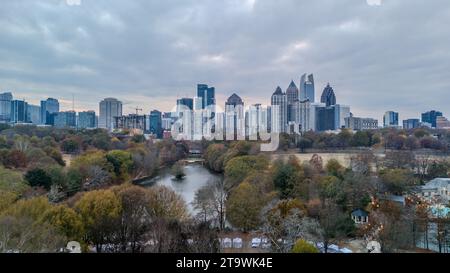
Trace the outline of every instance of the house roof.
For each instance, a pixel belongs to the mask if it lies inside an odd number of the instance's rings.
[[[450,178],[435,178],[427,183],[426,185],[422,186],[422,190],[431,190],[439,188],[448,187],[450,187]]]
[[[351,214],[352,216],[361,217],[367,217],[369,215],[368,212],[365,211],[361,209],[356,209],[358,210],[354,210]]]

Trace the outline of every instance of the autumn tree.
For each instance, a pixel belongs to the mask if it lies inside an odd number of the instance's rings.
[[[295,244],[293,248],[292,249],[292,253],[299,253],[297,254],[306,253],[319,253],[319,251],[314,245],[309,243],[303,239],[299,239]]]
[[[162,186],[156,186],[149,189],[148,188],[149,208],[149,214],[153,217],[168,219],[186,220],[188,217],[188,213],[187,209],[186,204],[182,197],[169,188]]]
[[[244,232],[250,231],[256,229],[260,224],[260,213],[262,209],[266,202],[266,198],[257,191],[256,187],[247,182],[243,182],[232,191],[228,199],[226,204],[227,218],[234,227],[244,230]]]
[[[92,191],[85,194],[82,197],[75,205],[75,210],[80,214],[85,232],[85,240],[95,246],[98,253],[102,252],[104,245],[112,240],[114,234],[114,230],[120,216],[122,210],[122,206],[119,198],[112,190],[100,190],[98,191]]]

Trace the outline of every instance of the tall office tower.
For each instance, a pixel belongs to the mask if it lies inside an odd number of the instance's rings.
[[[199,111],[204,109],[203,106],[203,98],[199,97],[194,97],[193,102],[193,110],[195,111]]]
[[[303,74],[301,78],[300,85],[300,94],[299,98],[301,102],[302,101],[308,100],[312,103],[316,102],[315,101],[315,89],[314,78],[313,74],[311,74],[307,76],[307,74]]]
[[[387,111],[384,116],[383,119],[383,123],[384,127],[398,127],[399,125],[399,115],[397,112],[391,111]]]
[[[99,116],[98,127],[101,128],[106,129],[110,131],[114,129],[115,117],[119,117],[122,116],[122,102],[114,98],[107,98],[100,102],[99,107]]]
[[[41,102],[41,123],[44,124],[49,125],[53,125],[54,123],[54,114],[60,111],[60,107],[59,102],[57,99],[51,98],[46,99],[48,100],[42,101]]]
[[[74,111],[68,111],[64,112],[61,112],[55,113],[54,120],[54,126],[58,128],[75,128],[76,126],[76,112]]]
[[[351,116],[350,107],[345,105],[335,104],[337,105],[332,106],[335,110],[335,130],[341,129],[341,128],[345,127],[345,119]]]
[[[184,112],[182,111],[191,110],[191,112],[194,108],[194,100],[191,98],[182,98],[177,100],[177,114]]]
[[[336,103],[336,97],[333,89],[330,85],[329,82],[323,91],[321,98],[321,103],[325,103],[327,107],[330,106],[335,105]]]
[[[298,101],[299,97],[299,90],[295,84],[292,80],[289,86],[286,91],[287,103],[288,103],[287,116],[287,122],[289,122],[294,121],[294,117],[291,114],[293,105],[295,101]]]
[[[258,133],[263,129],[267,127],[262,122],[264,119],[262,115],[264,114],[263,112],[263,108],[261,104],[255,104],[250,106],[247,113],[246,114],[246,134],[249,138],[249,140],[257,140],[258,138]]]
[[[150,133],[156,136],[157,136],[158,139],[162,139],[163,135],[162,120],[162,114],[160,111],[154,110],[150,112],[150,123],[149,121],[150,129]]]
[[[225,131],[227,140],[245,140],[245,122],[244,107],[244,103],[238,95],[234,93],[234,94],[230,96],[226,102],[225,107]]]
[[[12,100],[11,103],[11,109],[10,122],[13,123],[28,123],[28,103],[23,100]]]
[[[95,111],[85,111],[83,112],[79,112],[78,117],[78,128],[83,129],[91,129],[96,128],[96,115]]]
[[[208,87],[208,85],[204,84],[198,84],[197,87],[197,96],[198,98],[202,98],[202,109],[204,109],[208,107],[216,104],[215,95],[215,87]]]
[[[11,118],[11,102],[13,99],[12,93],[10,92],[6,92],[1,94],[0,95],[0,123],[9,123]]]
[[[420,127],[420,120],[418,119],[406,119],[408,120],[403,120],[403,129],[415,129]]]
[[[276,133],[285,133],[287,128],[287,109],[288,107],[286,94],[282,92],[281,88],[277,87],[271,98],[271,132]]]
[[[32,122],[31,123],[36,125],[41,124],[41,110],[40,106],[28,104],[27,117],[28,122]]]
[[[436,124],[437,117],[442,116],[443,116],[443,113],[438,111],[433,110],[422,114],[422,122],[431,124],[432,127],[435,128],[437,127],[437,122]]]
[[[323,106],[323,104],[311,103],[308,99],[304,101],[296,101],[293,105],[292,110],[292,114],[295,118],[291,123],[291,125],[295,125],[299,132],[305,132],[315,130],[315,110],[316,106]]]

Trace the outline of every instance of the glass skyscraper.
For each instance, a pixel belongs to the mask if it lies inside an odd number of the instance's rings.
[[[123,116],[122,115],[122,102],[114,98],[107,98],[100,102],[99,107],[100,108],[99,115],[98,127],[110,130],[114,129],[115,117]]]
[[[41,123],[43,124],[50,125],[54,125],[54,114],[60,111],[60,107],[59,102],[57,99],[51,98],[46,99],[48,100],[42,101],[41,102]]]
[[[204,109],[211,105],[215,105],[216,104],[215,95],[215,87],[209,87],[208,85],[204,84],[198,84],[197,87],[197,97],[202,99],[202,109]]]
[[[89,129],[96,128],[96,115],[95,111],[86,111],[84,112],[79,112],[78,117],[78,128],[83,129]]]
[[[12,101],[11,102],[11,110],[10,121],[13,123],[27,123],[28,121],[28,103],[23,100],[14,100]]]
[[[316,102],[315,101],[315,89],[314,78],[313,73],[309,75],[305,74],[301,76],[300,87],[300,98],[299,96],[300,101],[303,101],[308,100],[312,103]]]
[[[6,92],[1,94],[0,95],[0,123],[9,123],[11,118],[11,102],[13,99],[12,93],[10,92]]]
[[[150,112],[150,133],[156,135],[158,139],[161,139],[163,137],[162,118],[162,114],[160,111],[154,110]]]
[[[443,114],[444,113],[437,111],[433,110],[422,114],[422,122],[431,124],[432,127],[435,128],[437,127],[437,121],[436,123],[437,117],[441,116],[442,118]]]

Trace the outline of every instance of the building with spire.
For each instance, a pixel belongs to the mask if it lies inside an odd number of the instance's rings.
[[[292,111],[294,103],[299,100],[299,90],[293,80],[290,84],[286,91],[287,102],[288,106],[287,113],[287,122],[289,122],[294,121],[295,117],[293,115]]]
[[[271,131],[274,133],[282,133],[286,132],[287,120],[288,120],[287,115],[288,105],[287,98],[286,94],[282,92],[282,89],[278,86],[271,98],[271,120],[272,118],[271,127]]]
[[[227,140],[245,140],[245,122],[244,107],[244,103],[242,99],[234,92],[227,100],[225,104],[225,131]]]
[[[330,85],[329,82],[323,91],[321,98],[321,103],[324,103],[326,106],[327,107],[334,105],[336,105],[336,97],[333,89]]]

